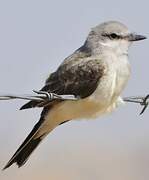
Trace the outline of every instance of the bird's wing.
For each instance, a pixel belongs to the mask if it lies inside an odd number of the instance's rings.
[[[42,91],[52,92],[58,94],[62,95],[63,94],[71,94],[77,96],[81,98],[85,98],[87,97],[93,93],[100,82],[100,78],[103,76],[105,68],[103,66],[99,58],[91,57],[84,53],[79,52],[71,56],[66,59],[58,69],[57,71],[51,74],[47,80],[45,85],[42,89]],[[26,162],[30,155],[33,151],[39,144],[42,140],[49,132],[50,131],[47,132],[43,129],[42,124],[43,126],[45,119],[46,121],[46,115],[55,104],[60,103],[55,100],[54,102],[53,102],[43,109],[40,120],[38,122],[22,144],[18,149],[4,168],[5,169],[12,165],[14,163],[18,163],[16,164],[20,167]],[[38,103],[34,101],[30,101],[30,102],[26,104],[21,108],[23,109],[38,106]]]
[[[103,76],[105,68],[98,57],[91,57],[79,52],[79,53],[71,56],[66,59],[65,60],[61,65],[56,72],[52,73],[46,81],[46,82],[45,86],[41,89],[41,91],[45,91],[50,93],[54,93],[60,95],[73,95],[80,98],[85,98],[92,94],[100,82],[100,78]],[[36,107],[40,107],[40,102],[34,101],[30,101],[21,107],[20,109],[24,109]],[[51,105],[55,102],[55,99],[54,102],[52,100]]]

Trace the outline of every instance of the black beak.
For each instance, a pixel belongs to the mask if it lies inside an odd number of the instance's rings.
[[[145,36],[132,33],[133,34],[128,35],[128,40],[131,41],[138,41],[143,40],[148,38]]]

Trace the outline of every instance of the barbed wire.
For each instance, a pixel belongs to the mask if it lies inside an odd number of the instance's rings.
[[[128,102],[137,103],[141,105],[142,107],[143,105],[143,108],[140,113],[140,115],[144,113],[144,112],[147,108],[149,104],[149,94],[145,95],[147,96],[138,96],[126,97],[122,99],[126,102]]]
[[[79,97],[75,97],[74,95],[59,95],[54,93],[50,93],[43,91],[37,91],[33,90],[34,94],[26,94],[22,95],[8,94],[0,95],[0,100],[7,100],[18,99],[36,101],[41,103],[39,104],[43,104],[44,105],[39,107],[43,107],[45,106],[49,103],[55,100],[73,100],[75,101],[79,99]],[[140,111],[140,115],[144,113],[149,104],[149,94],[145,96],[137,96],[125,97],[122,99],[126,102],[136,103],[141,105],[143,108],[141,112]]]

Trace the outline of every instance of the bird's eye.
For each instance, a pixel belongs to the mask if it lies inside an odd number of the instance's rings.
[[[115,33],[108,34],[106,33],[107,34],[102,34],[102,36],[107,37],[111,39],[120,39],[121,37],[122,36],[118,35]]]
[[[118,35],[114,33],[113,33],[109,35],[112,39],[117,39],[118,37]]]
[[[119,39],[120,38],[119,35],[118,35],[114,33],[110,34],[109,33],[109,37],[112,39]]]

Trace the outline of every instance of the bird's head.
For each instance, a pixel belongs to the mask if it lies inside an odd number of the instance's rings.
[[[110,21],[101,24],[93,28],[92,29],[87,39],[86,44],[91,48],[91,52],[93,50],[94,53],[98,53],[101,49],[106,51],[109,50],[121,55],[122,54],[127,54],[129,46],[133,43],[131,42],[133,42],[146,39],[146,37],[142,35],[139,35],[135,33],[132,33],[126,26],[119,22],[115,21]]]

